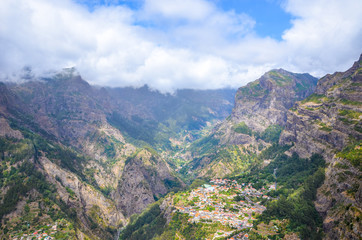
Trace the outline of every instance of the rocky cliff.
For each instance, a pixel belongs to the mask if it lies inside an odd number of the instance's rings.
[[[317,83],[317,79],[308,74],[298,74],[289,72],[282,69],[271,70],[258,79],[238,89],[235,98],[235,105],[230,116],[215,128],[211,135],[200,141],[193,144],[192,149],[194,160],[187,166],[185,170],[189,174],[195,174],[199,177],[219,177],[243,171],[253,164],[261,150],[278,141],[279,135],[283,127],[287,121],[287,110],[292,107],[295,102],[303,99],[314,91]]]
[[[267,130],[269,126],[284,126],[287,119],[287,110],[292,107],[295,102],[303,99],[313,93],[317,82],[317,79],[308,74],[298,74],[289,72],[282,69],[271,70],[258,79],[238,89],[235,98],[235,104],[231,116],[219,126],[216,132],[222,144],[247,144],[256,142],[252,136],[256,133],[262,133]]]
[[[48,185],[52,192],[50,200],[61,215],[74,224],[67,234],[81,238],[87,236],[93,239],[111,239],[116,228],[127,223],[124,213],[127,217],[133,213],[142,211],[146,206],[175,187],[181,187],[182,183],[172,175],[165,161],[155,153],[149,156],[151,160],[156,158],[152,166],[148,166],[149,161],[135,159],[127,161],[134,154],[143,153],[142,148],[147,142],[135,146],[129,133],[131,124],[121,127],[108,119],[116,112],[123,119],[132,119],[134,112],[127,102],[119,108],[108,89],[92,87],[72,69],[68,69],[50,78],[32,80],[19,84],[0,84],[0,153],[2,157],[0,173],[0,204],[0,228],[11,234],[17,231],[12,211],[21,213],[25,200],[35,206],[29,210],[31,214],[43,211],[42,203],[50,197],[35,186],[26,184],[21,181],[27,174],[28,169],[33,169],[42,184]],[[142,184],[131,185],[132,180],[127,178],[134,174],[143,173]],[[57,217],[50,210],[49,214],[43,214],[44,222],[49,215],[55,222]],[[11,193],[17,189],[24,189],[12,198]],[[144,189],[142,185],[148,186],[145,194],[136,194]],[[36,218],[36,213],[32,219],[39,224],[43,222]],[[27,194],[32,191],[39,192],[32,197]],[[145,120],[138,117],[137,122]],[[122,108],[131,110],[122,112]],[[17,202],[20,208],[16,207]]]
[[[167,193],[173,188],[179,188],[183,186],[179,180],[170,174],[170,170],[166,164],[157,153],[145,149],[135,153],[135,155],[128,158],[121,178],[119,187],[113,197],[116,201],[118,207],[122,209],[126,216],[130,216],[135,213],[140,213],[150,204],[154,202]]]
[[[360,223],[362,191],[361,185],[362,135],[362,56],[348,71],[325,76],[319,80],[315,92],[303,101],[297,102],[287,114],[287,122],[280,138],[280,144],[294,144],[289,152],[296,152],[302,157],[308,157],[315,153],[322,154],[328,164],[326,171],[326,178],[323,186],[319,189],[315,205],[324,218],[324,228],[327,239],[359,239],[362,231]]]
[[[171,141],[190,141],[198,137],[198,131],[229,115],[232,108],[232,101],[235,91],[231,89],[206,91],[188,90],[179,90],[173,94],[163,94],[146,86],[139,88],[109,88],[90,86],[74,69],[70,68],[57,73],[52,76],[35,78],[28,68],[29,77],[17,83],[0,83],[0,154],[2,158],[0,167],[0,225],[7,237],[20,230],[16,226],[22,222],[17,217],[24,213],[24,205],[29,202],[28,222],[42,224],[52,218],[51,222],[55,224],[58,218],[65,220],[70,227],[66,233],[69,238],[76,236],[80,239],[90,238],[110,239],[115,233],[116,228],[127,223],[129,215],[139,213],[150,204],[170,191],[184,186],[182,182],[176,177],[166,161],[168,154],[159,154],[152,149],[172,151]],[[26,181],[30,171],[39,182],[35,187]],[[14,195],[12,191],[20,193]]]
[[[286,119],[286,111],[293,106],[294,102],[303,99],[311,94],[314,90],[317,80],[317,79],[308,74],[298,74],[289,72],[282,69],[272,70],[266,73],[256,81],[250,83],[243,87],[239,88],[235,97],[235,106],[233,109],[231,116],[231,122],[236,123],[245,122],[248,127],[255,131],[263,132],[269,125],[285,125]]]

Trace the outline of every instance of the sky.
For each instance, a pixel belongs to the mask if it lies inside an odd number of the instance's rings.
[[[211,89],[231,87],[236,88],[256,79],[271,69],[280,68],[299,73],[307,72],[317,77],[337,71],[345,71],[357,60],[362,52],[362,0],[154,0],[0,0],[0,78],[16,79],[24,66],[31,67],[34,74],[39,76],[69,67],[75,67],[84,79],[94,85],[117,87],[130,86],[140,87],[146,84],[163,92],[172,92],[180,88]]]

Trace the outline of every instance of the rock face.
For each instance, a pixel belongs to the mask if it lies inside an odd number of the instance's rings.
[[[281,69],[266,72],[262,77],[255,81],[250,83],[243,87],[239,88],[235,97],[235,106],[233,109],[231,116],[231,121],[234,123],[245,122],[248,127],[255,131],[263,131],[270,125],[285,125],[286,121],[286,111],[297,101],[303,99],[314,91],[317,79],[308,74],[295,74]]]
[[[126,217],[132,214],[141,212],[146,206],[165,194],[173,188],[182,186],[181,181],[173,176],[166,162],[160,157],[150,151],[138,149],[144,142],[137,147],[129,141],[143,132],[132,133],[138,128],[132,125],[133,122],[141,125],[152,118],[156,110],[149,108],[150,113],[143,115],[142,108],[126,101],[119,105],[122,99],[113,94],[114,89],[97,88],[90,85],[70,68],[50,78],[27,81],[21,84],[0,84],[0,129],[1,157],[9,160],[0,171],[15,171],[23,163],[29,163],[45,176],[47,183],[56,185],[56,192],[60,199],[69,208],[76,212],[70,217],[80,224],[78,230],[85,232],[95,239],[108,239],[113,238],[112,231],[119,226],[127,223]],[[7,183],[0,173],[0,198],[6,195]],[[13,152],[4,151],[4,146],[13,149],[10,144],[16,144],[20,149]],[[123,120],[115,123],[109,120],[115,112]],[[154,98],[158,99],[162,94],[156,92]],[[153,92],[149,89],[145,89],[148,94]],[[169,94],[168,98],[175,98]]]
[[[252,132],[263,132],[270,126],[274,125],[285,126],[287,119],[287,110],[292,107],[295,102],[303,99],[313,92],[317,83],[317,79],[308,74],[298,74],[289,72],[282,69],[268,71],[260,78],[238,89],[235,98],[235,105],[229,118],[220,125],[215,132],[219,139],[221,144],[227,144],[231,145],[255,143],[255,138],[252,137]],[[246,131],[242,132],[235,131],[235,127],[239,124],[243,124]]]
[[[63,199],[62,200],[68,204],[68,206],[72,207],[78,210],[80,215],[83,213],[79,210],[83,209],[87,212],[91,211],[93,207],[98,209],[98,215],[102,220],[104,227],[109,226],[117,227],[121,224],[125,224],[126,220],[121,212],[116,207],[113,201],[107,198],[102,194],[89,185],[81,181],[78,176],[70,172],[63,169],[45,157],[41,157],[39,161],[43,168],[50,182],[56,184],[59,196]],[[70,195],[66,188],[71,189],[75,194],[74,196],[70,196]]]
[[[271,139],[264,138],[263,135],[267,130],[274,129],[273,133],[277,141],[280,132],[287,120],[287,111],[295,102],[304,98],[313,92],[317,83],[317,79],[308,74],[297,74],[280,69],[270,71],[266,73],[260,78],[238,89],[235,98],[235,105],[230,116],[215,128],[207,141],[194,151],[194,156],[197,160],[190,163],[189,172],[196,172],[198,177],[222,177],[237,171],[244,171],[251,162],[250,155],[256,156],[260,152],[259,148],[263,148],[270,145]]]
[[[360,224],[362,191],[360,178],[361,174],[361,167],[362,151],[361,147],[362,133],[362,57],[346,72],[328,75],[320,79],[314,94],[302,101],[295,104],[292,109],[288,111],[285,129],[282,133],[280,139],[280,144],[295,144],[289,152],[296,152],[302,157],[308,157],[315,153],[322,154],[328,164],[325,182],[318,192],[316,204],[316,208],[324,218],[324,226],[327,239],[358,239],[361,235],[362,230]]]
[[[0,136],[5,137],[9,137],[19,139],[23,139],[23,136],[20,131],[16,130],[13,130],[9,125],[6,119],[4,118],[0,118]]]
[[[158,156],[153,154],[147,150],[143,150],[127,160],[119,186],[113,198],[116,200],[117,206],[122,209],[126,216],[130,216],[135,213],[140,213],[150,204],[168,192],[168,188],[173,187],[180,187],[181,185],[179,180],[171,175],[166,163]]]

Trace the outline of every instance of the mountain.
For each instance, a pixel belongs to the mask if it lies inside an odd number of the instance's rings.
[[[187,239],[193,236],[199,238],[211,238],[215,237],[241,239],[359,239],[361,234],[360,222],[361,206],[361,139],[362,91],[361,55],[360,59],[346,72],[327,75],[317,81],[307,75],[295,75],[278,69],[277,73],[303,77],[299,84],[283,83],[290,77],[278,75],[279,80],[273,79],[276,74],[274,70],[265,74],[262,78],[239,89],[236,96],[235,106],[230,117],[216,127],[209,135],[194,142],[187,149],[191,159],[179,172],[185,177],[194,180],[188,189],[175,193],[171,193],[151,206],[137,218],[133,219],[121,234],[121,239],[171,239],[175,238]],[[246,224],[230,230],[229,221],[241,222]],[[302,93],[297,90],[302,82],[307,87]],[[258,211],[253,210],[265,206],[265,210]],[[223,177],[224,179],[212,179],[216,177]]]
[[[318,191],[316,203],[317,209],[324,218],[323,224],[327,239],[359,239],[361,232],[360,218],[361,214],[361,189],[362,129],[362,58],[362,54],[360,58],[347,72],[338,72],[321,78],[314,93],[302,101],[296,103],[287,114],[287,123],[280,139],[280,144],[295,144],[288,152],[295,152],[304,157],[308,157],[315,153],[322,154],[327,163],[326,178],[323,185]]]
[[[223,238],[280,239],[358,239],[360,235],[361,191],[360,185],[362,130],[361,122],[361,58],[346,72],[328,75],[318,80],[308,74],[295,74],[281,69],[269,71],[257,80],[235,90],[179,90],[172,94],[163,94],[146,86],[139,88],[109,88],[89,85],[74,69],[66,69],[52,76],[37,79],[30,73],[19,83],[0,83],[0,237],[5,239],[46,234],[61,239],[184,239]]]
[[[2,157],[0,173],[1,192],[0,199],[1,238],[28,233],[40,228],[49,233],[49,224],[59,227],[56,238],[68,238],[113,239],[118,228],[127,224],[129,216],[139,212],[169,192],[184,187],[184,183],[175,175],[163,156],[152,148],[173,150],[169,140],[189,135],[188,141],[199,137],[197,131],[229,114],[233,105],[227,100],[233,96],[233,90],[215,90],[209,91],[181,90],[172,95],[150,90],[147,86],[139,89],[128,88],[116,89],[91,86],[73,69],[66,69],[54,76],[38,79],[30,78],[18,84],[0,83],[0,152]]]
[[[151,90],[146,86],[139,88],[107,88],[91,86],[78,75],[74,69],[65,69],[51,78],[42,78],[37,81],[27,81],[23,84],[11,85],[11,91],[29,106],[37,120],[50,125],[44,126],[49,133],[75,144],[79,144],[71,141],[80,137],[84,138],[84,134],[88,132],[85,128],[83,132],[75,129],[65,129],[73,127],[75,122],[79,125],[98,122],[108,122],[122,131],[123,135],[138,146],[148,144],[154,147],[168,147],[170,136],[176,137],[183,131],[199,130],[212,121],[224,119],[230,112],[233,106],[232,101],[235,90],[230,89],[218,90],[178,90],[173,95]],[[75,137],[71,134],[80,134]]]
[[[263,132],[269,125],[280,125],[284,126],[286,121],[286,111],[293,106],[296,101],[301,100],[310,95],[314,89],[318,79],[308,74],[298,74],[289,72],[282,69],[269,71],[257,80],[248,84],[244,87],[239,88],[235,97],[235,106],[233,109],[230,120],[235,124],[242,122],[245,122],[248,127],[254,131]]]
[[[282,69],[269,71],[260,78],[238,89],[235,98],[235,106],[229,119],[223,123],[217,131],[221,133],[219,138],[221,143],[226,144],[242,144],[252,141],[251,136],[253,132],[263,133],[269,127],[277,125],[284,126],[287,118],[286,113],[289,108],[291,108],[296,101],[301,100],[310,95],[314,90],[317,83],[317,79],[308,74],[297,74],[286,71]]]
[[[279,135],[286,123],[287,119],[287,110],[292,107],[295,102],[303,99],[313,92],[317,83],[317,79],[308,74],[296,74],[281,69],[277,70],[272,70],[266,73],[260,78],[238,89],[235,98],[235,105],[230,116],[213,130],[212,134],[197,142],[197,140],[190,149],[193,154],[194,160],[187,165],[183,171],[201,177],[222,177],[228,174],[234,174],[248,169],[255,161],[256,156],[265,148],[278,141]]]

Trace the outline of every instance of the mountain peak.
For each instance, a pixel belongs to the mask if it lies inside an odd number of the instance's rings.
[[[248,126],[254,130],[261,131],[265,130],[270,124],[277,124],[284,125],[286,117],[285,113],[288,108],[292,107],[295,101],[303,99],[314,91],[317,81],[317,79],[308,74],[297,74],[289,72],[283,69],[274,69],[264,74],[263,76],[256,80],[239,89],[236,95],[235,102],[235,107],[232,114],[232,118],[235,123],[244,121]]]

